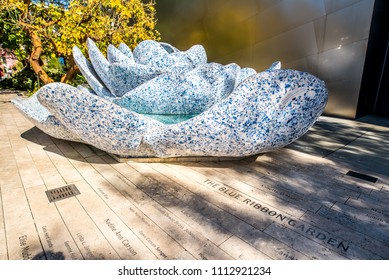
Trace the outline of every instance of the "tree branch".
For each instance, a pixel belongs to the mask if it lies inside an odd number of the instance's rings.
[[[32,30],[28,30],[31,40],[33,46],[32,51],[30,58],[30,64],[34,71],[42,81],[44,84],[48,84],[54,82],[54,80],[49,77],[42,67],[40,63],[40,57],[43,51],[42,43],[39,37],[36,33],[36,32]]]
[[[79,74],[79,69],[75,63],[74,60],[73,56],[71,56],[70,55],[69,60],[71,66],[65,74],[61,77],[61,81],[62,83],[66,83],[67,81],[71,81],[75,76],[78,72]]]

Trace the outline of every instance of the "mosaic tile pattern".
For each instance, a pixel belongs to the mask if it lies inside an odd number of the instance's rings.
[[[133,111],[144,114],[163,114],[176,115],[199,114],[226,97],[232,92],[240,81],[237,79],[245,79],[249,75],[254,74],[251,72],[243,72],[239,66],[235,64],[223,65],[215,63],[207,63],[199,66],[194,69],[183,74],[167,73],[160,75],[153,79],[144,83],[133,90],[127,93],[123,97],[112,99],[114,103]]]
[[[93,91],[94,92],[99,96],[104,97],[111,97],[113,96],[103,83],[99,78],[94,69],[92,65],[84,56],[79,48],[75,46],[72,50],[73,52],[73,57],[80,71],[84,77],[88,82],[88,83]]]
[[[56,138],[73,141],[82,142],[78,137],[73,134],[40,103],[37,98],[37,94],[35,94],[29,98],[16,97],[11,100],[14,106],[20,110],[27,119],[29,119],[35,126],[49,135]]]
[[[65,84],[55,83],[44,86],[31,98],[21,101],[15,100],[14,104],[31,119],[41,129],[54,137],[88,143],[102,150],[122,156],[145,157],[216,156],[240,157],[253,155],[276,149],[287,145],[306,133],[323,111],[328,97],[327,89],[323,81],[307,73],[294,70],[282,70],[280,62],[276,62],[266,71],[259,73],[250,68],[242,68],[236,64],[223,65],[216,63],[207,63],[204,49],[200,46],[195,46],[183,53],[169,44],[152,41],[143,41],[132,51],[124,44],[108,47],[107,59],[99,51],[92,41],[88,39],[88,48],[91,64],[76,47],[74,57],[92,89],[80,86],[76,88]]]
[[[161,43],[151,40],[146,40],[139,43],[132,53],[129,47],[122,43],[117,49],[112,45],[108,47],[107,54],[107,58],[101,53],[94,42],[88,38],[87,44],[90,63],[77,47],[73,47],[73,54],[75,62],[93,90],[100,96],[105,97],[119,97],[132,90],[138,86],[162,74],[167,73],[179,74],[184,73],[193,69],[199,65],[206,64],[207,58],[204,48],[199,45],[195,45],[188,50],[182,52],[166,43]]]

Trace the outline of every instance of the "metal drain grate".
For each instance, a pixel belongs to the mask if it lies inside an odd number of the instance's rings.
[[[378,179],[379,178],[374,177],[364,174],[356,172],[349,170],[351,171],[348,171],[346,175],[347,175],[357,178],[374,183],[376,183]]]
[[[71,197],[73,197],[79,194],[80,194],[80,192],[74,184],[70,184],[62,187],[46,191],[46,194],[48,198],[50,203]]]

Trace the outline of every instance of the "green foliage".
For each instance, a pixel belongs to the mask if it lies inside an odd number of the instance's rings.
[[[20,11],[14,9],[10,10],[0,10],[0,45],[2,48],[12,50],[15,55],[19,61],[23,63],[23,62],[27,61],[29,54],[31,50],[31,43],[28,37],[27,33],[21,26],[13,23],[20,17]]]
[[[12,77],[4,79],[0,81],[0,88],[5,89],[10,89],[21,90],[26,91],[31,93],[35,91],[34,89],[38,88],[38,83],[36,75],[29,67],[27,67],[17,72]]]
[[[82,86],[89,88],[89,85],[88,85],[86,80],[82,74],[77,74],[72,80],[68,81],[67,80],[67,84],[74,86],[80,85],[84,85]]]
[[[104,52],[110,43],[117,45],[122,42],[133,48],[141,41],[148,39],[159,40],[159,32],[155,29],[156,17],[155,4],[153,0],[146,1],[138,0],[73,0],[69,1],[61,0],[30,1],[20,0],[0,0],[0,46],[13,51],[17,58],[24,66],[33,63],[30,59],[33,51],[42,48],[38,61],[39,65],[37,70],[36,59],[33,67],[25,67],[23,71],[11,79],[13,87],[21,85],[27,90],[33,90],[36,86],[37,74],[43,71],[54,81],[60,81],[67,77],[73,77],[66,72],[74,70],[72,56],[72,46],[79,46],[84,53],[86,49],[86,38],[91,38],[96,42],[100,49]],[[86,82],[78,76],[74,81],[64,81],[71,84]],[[16,81],[22,77],[26,79],[18,85]],[[64,59],[63,65],[57,61],[60,57]],[[34,40],[34,34],[38,39]],[[34,75],[32,69],[36,71]]]
[[[60,63],[59,58],[58,58],[55,56],[48,57],[44,56],[41,57],[41,58],[43,62],[43,68],[46,72],[51,78],[56,81],[60,81],[61,77],[66,73],[65,68],[65,66]]]
[[[110,43],[117,45],[122,42],[133,48],[141,41],[148,39],[159,39],[159,32],[155,30],[156,20],[156,13],[153,0],[146,4],[141,0],[90,0],[86,2],[82,0],[74,0],[70,2],[69,9],[65,10],[64,17],[58,24],[58,32],[59,36],[55,38],[58,51],[65,55],[69,55],[73,46],[77,44],[84,52],[86,48],[86,38],[90,37],[95,40],[100,49],[104,52]]]

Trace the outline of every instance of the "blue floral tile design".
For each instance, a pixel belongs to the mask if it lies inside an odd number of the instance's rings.
[[[223,156],[234,157],[250,156],[280,148],[294,141],[307,132],[324,110],[329,95],[324,82],[309,73],[288,69],[281,69],[281,62],[275,62],[265,71],[258,73],[253,68],[242,68],[236,64],[223,65],[207,61],[206,55],[202,46],[197,45],[183,52],[168,44],[148,40],[141,43],[132,51],[124,44],[108,47],[107,58],[100,52],[92,41],[88,39],[88,50],[91,63],[75,47],[74,54],[76,61],[87,80],[90,88],[80,86],[76,88],[62,83],[54,83],[44,86],[34,95],[27,99],[15,99],[13,103],[42,130],[54,137],[87,143],[107,152],[122,156],[143,157]]]
[[[73,134],[40,103],[37,98],[36,94],[29,98],[25,98],[17,97],[11,100],[14,106],[20,110],[27,119],[29,119],[35,126],[49,135],[53,137],[66,140],[82,142],[77,136]]]

